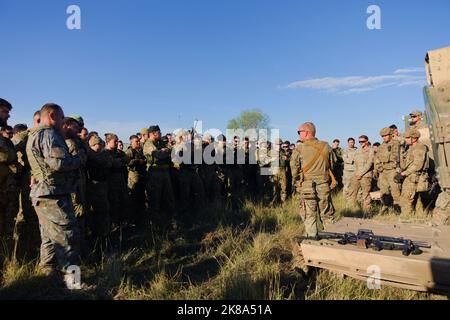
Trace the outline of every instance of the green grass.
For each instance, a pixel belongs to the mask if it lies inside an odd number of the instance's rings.
[[[22,263],[6,260],[1,270],[0,299],[141,299],[145,300],[162,299],[302,299],[310,300],[335,299],[353,300],[358,299],[442,299],[446,297],[382,286],[381,290],[369,290],[363,281],[337,276],[325,270],[315,270],[307,279],[294,269],[292,251],[295,237],[302,234],[303,225],[298,213],[298,205],[292,200],[282,207],[270,208],[248,202],[244,203],[242,212],[237,214],[218,206],[207,208],[199,213],[199,220],[203,223],[194,225],[188,232],[169,239],[162,237],[152,241],[144,239],[141,245],[127,248],[120,254],[103,254],[99,259],[82,264],[82,280],[89,288],[76,292],[69,292],[55,285],[47,278],[40,274],[36,261]],[[372,213],[345,210],[342,195],[338,194],[334,198],[337,217],[347,216],[362,217],[374,216]],[[387,221],[398,221],[399,217],[392,213],[381,217],[376,215],[372,218]],[[402,218],[406,220],[417,219],[426,220],[430,217],[423,212],[416,215]]]

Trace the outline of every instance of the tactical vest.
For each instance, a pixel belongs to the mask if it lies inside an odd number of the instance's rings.
[[[301,180],[316,180],[320,183],[329,181],[329,177],[330,165],[328,144],[325,142],[317,140],[307,140],[297,146],[298,151],[300,156],[301,168],[300,174],[301,176]]]
[[[399,147],[400,148],[399,142],[394,140],[392,144],[384,143],[379,148],[377,153],[377,157],[384,171],[385,170],[391,170],[396,169],[398,158]]]
[[[40,190],[36,196],[40,196],[71,193],[69,191],[74,189],[75,183],[74,175],[69,172],[56,172],[51,170],[45,162],[43,156],[38,151],[33,149],[33,142],[37,139],[39,139],[39,135],[44,133],[45,130],[55,130],[48,126],[41,126],[31,130],[27,143],[26,151],[31,169],[32,175],[35,180],[35,185],[40,184]],[[67,148],[66,148],[67,154],[69,154]]]

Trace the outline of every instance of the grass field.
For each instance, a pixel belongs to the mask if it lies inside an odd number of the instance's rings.
[[[364,282],[348,278],[342,278],[323,270],[314,270],[308,278],[304,277],[293,268],[292,249],[295,237],[302,234],[303,225],[294,202],[290,201],[284,208],[270,208],[250,203],[245,203],[242,211],[237,214],[220,207],[210,207],[199,213],[195,220],[203,223],[196,224],[188,231],[160,239],[150,232],[135,235],[130,231],[129,241],[122,243],[119,250],[88,259],[82,263],[82,280],[88,288],[70,292],[59,287],[40,274],[35,260],[24,264],[8,260],[4,263],[0,288],[0,299],[200,299],[293,299],[308,300],[337,299],[406,299],[446,299],[446,297],[382,286],[381,290],[369,290]],[[338,195],[333,198],[338,215],[365,217],[363,212],[344,212],[342,196]],[[376,219],[398,221],[399,217],[391,214]],[[427,214],[417,214],[413,219],[428,220]],[[401,217],[406,220],[413,217]]]

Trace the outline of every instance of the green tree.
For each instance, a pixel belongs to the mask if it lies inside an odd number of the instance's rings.
[[[270,121],[269,117],[260,110],[258,109],[252,109],[248,110],[243,110],[239,116],[228,121],[227,129],[243,129],[244,131],[250,129],[268,129]]]

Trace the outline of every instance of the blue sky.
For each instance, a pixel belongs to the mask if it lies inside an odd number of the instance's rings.
[[[203,120],[203,128],[225,128],[227,121],[245,109],[259,108],[269,115],[272,126],[280,129],[283,139],[296,139],[297,125],[308,120],[316,123],[319,137],[328,141],[366,134],[374,141],[380,140],[377,134],[382,127],[392,124],[402,125],[401,116],[416,108],[423,109],[422,89],[426,80],[422,61],[427,51],[450,45],[450,2],[446,0],[414,1],[395,0],[383,1],[348,0],[344,1],[195,0],[125,1],[85,0],[81,1],[49,0],[34,1],[14,0],[0,0],[0,37],[2,44],[0,55],[0,96],[12,102],[14,107],[10,123],[31,122],[32,113],[46,102],[53,101],[63,106],[67,114],[76,113],[84,117],[89,130],[117,132],[123,140],[143,127],[157,123],[166,131],[191,126],[196,118]],[[371,3],[381,7],[382,30],[370,30],[366,28],[367,8]],[[66,8],[72,4],[80,5],[82,30],[66,29]]]

